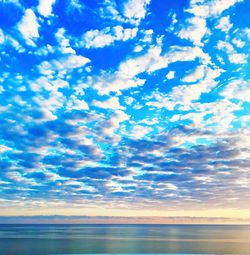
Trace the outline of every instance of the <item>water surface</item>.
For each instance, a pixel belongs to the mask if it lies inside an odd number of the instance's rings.
[[[171,253],[206,254],[250,254],[250,226],[192,225],[0,225],[0,255],[34,255],[65,254],[124,253]]]

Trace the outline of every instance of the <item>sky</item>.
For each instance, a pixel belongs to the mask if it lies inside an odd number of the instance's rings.
[[[244,0],[83,0],[5,0],[0,2],[0,171],[0,216],[48,216],[52,215],[106,217],[112,222],[112,217],[184,217],[188,220],[192,217],[217,217],[237,219],[250,219],[250,135],[250,78],[249,65],[250,25],[249,21],[250,1]]]

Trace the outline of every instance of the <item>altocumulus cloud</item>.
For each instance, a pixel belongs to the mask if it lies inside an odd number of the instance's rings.
[[[248,19],[244,14],[250,9],[247,1],[227,1],[211,0],[180,2],[154,0],[94,1],[46,1],[40,0],[38,4],[27,0],[23,6],[19,1],[4,1],[0,3],[2,15],[0,33],[1,62],[0,111],[0,162],[1,208],[43,208],[54,205],[59,208],[103,205],[110,208],[169,208],[177,210],[184,207],[215,208],[231,207],[249,210],[250,188],[250,166],[249,91],[250,79],[248,69],[250,37]]]

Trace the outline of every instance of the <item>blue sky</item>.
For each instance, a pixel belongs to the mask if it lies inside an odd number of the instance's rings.
[[[147,215],[166,215],[177,212],[201,216],[210,209],[222,216],[232,216],[235,209],[250,218],[250,208],[248,203],[250,196],[250,145],[249,114],[250,96],[249,57],[250,25],[249,20],[250,2],[241,0],[192,0],[188,1],[132,0],[84,0],[44,0],[36,1],[6,0],[0,2],[0,45],[1,49],[0,118],[0,185],[1,215],[24,215],[47,214],[53,212],[64,214],[95,215],[140,215],[143,211]]]

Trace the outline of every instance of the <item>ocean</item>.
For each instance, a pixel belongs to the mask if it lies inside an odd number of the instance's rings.
[[[73,254],[118,253],[123,254],[127,253],[174,254],[250,254],[250,226],[223,225],[0,225],[0,255],[38,255],[61,254]]]

